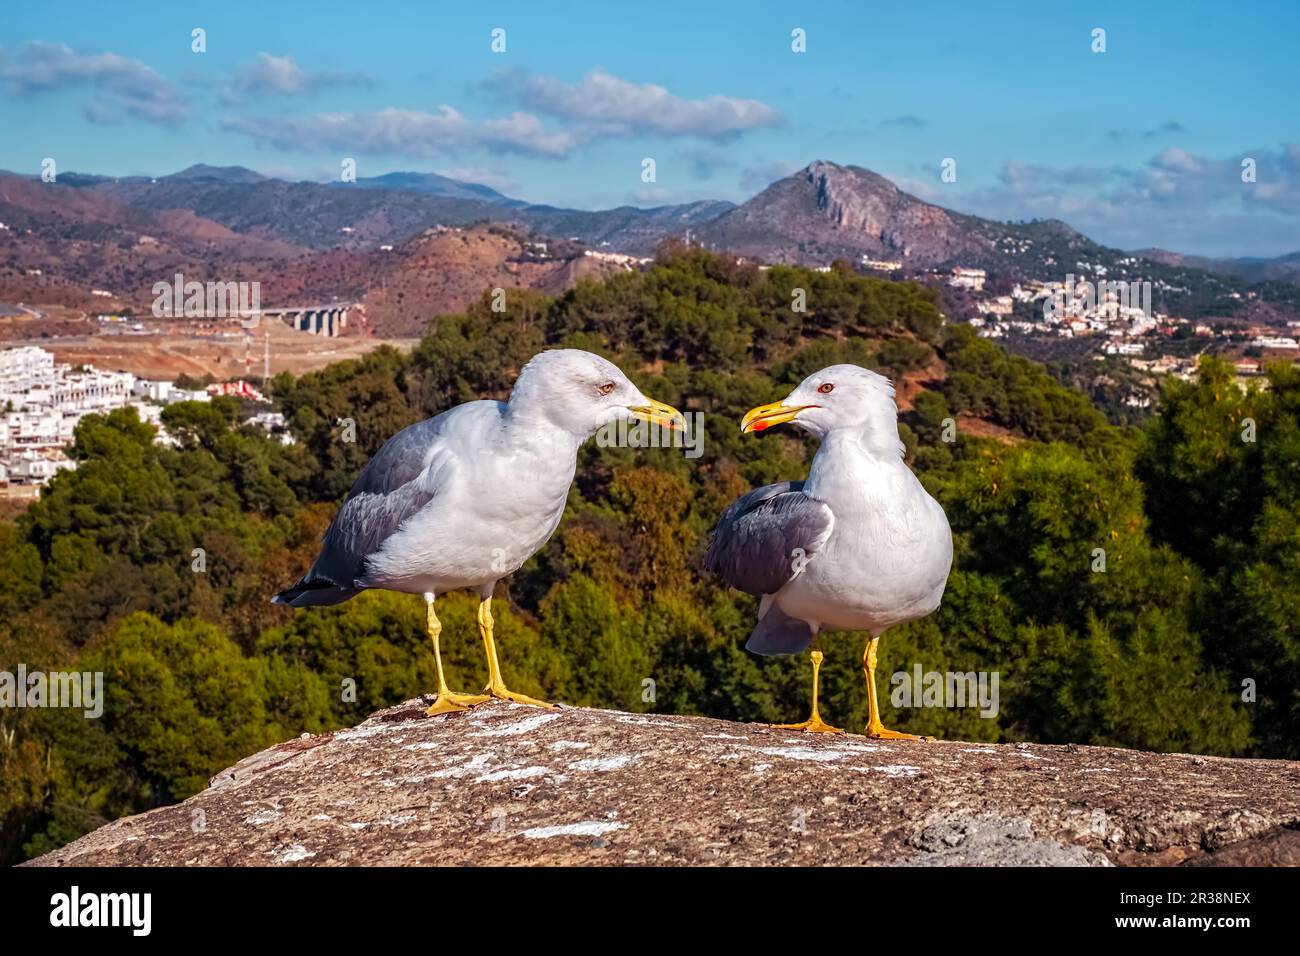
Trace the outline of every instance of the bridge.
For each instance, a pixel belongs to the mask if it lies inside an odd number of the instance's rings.
[[[357,303],[343,303],[336,302],[328,304],[259,309],[262,316],[278,318],[295,330],[328,337],[337,337],[346,327],[349,310],[356,307]]]

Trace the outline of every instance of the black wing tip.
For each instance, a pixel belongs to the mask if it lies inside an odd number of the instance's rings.
[[[279,592],[271,598],[271,604],[297,607],[339,604],[349,599],[359,592],[359,588],[341,586],[323,577],[316,577],[309,580],[304,578],[294,585]]]

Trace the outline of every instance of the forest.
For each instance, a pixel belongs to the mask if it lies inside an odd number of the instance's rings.
[[[561,528],[529,564],[498,586],[494,608],[503,667],[514,689],[570,704],[770,722],[806,717],[808,657],[760,658],[743,650],[758,602],[725,587],[702,568],[709,532],[725,505],[757,484],[805,476],[815,444],[793,428],[741,436],[737,422],[748,408],[780,398],[808,372],[842,361],[887,373],[905,398],[900,427],[911,467],[946,510],[955,538],[955,564],[941,608],[930,617],[884,634],[879,671],[997,671],[1002,705],[991,719],[973,708],[882,707],[888,727],[964,740],[1067,742],[1234,756],[1300,757],[1300,371],[1280,364],[1243,390],[1229,365],[1206,358],[1193,381],[1166,380],[1155,413],[1139,424],[1112,420],[1085,395],[942,315],[937,293],[915,284],[863,277],[841,262],[827,272],[754,264],[669,243],[649,269],[582,283],[560,296],[510,290],[502,314],[487,295],[463,313],[436,317],[410,355],[385,347],[310,375],[274,377],[270,390],[297,440],[291,445],[243,423],[248,413],[235,399],[169,405],[162,416],[176,446],[161,445],[130,409],[84,419],[75,436],[76,471],[59,474],[23,515],[0,526],[0,669],[102,671],[106,698],[100,719],[58,708],[0,711],[0,864],[50,851],[113,818],[184,799],[237,759],[292,736],[354,725],[375,710],[433,690],[435,681],[419,597],[371,591],[342,606],[294,611],[268,603],[312,562],[321,533],[365,461],[399,428],[471,398],[505,398],[521,364],[546,346],[582,347],[608,356],[650,395],[704,416],[703,455],[688,459],[680,449],[584,446]],[[868,709],[860,664],[865,634],[826,634],[821,713],[836,724],[860,731]],[[438,604],[450,684],[469,689],[486,679],[471,595],[449,595]],[[793,310],[794,290],[803,290],[807,310]]]

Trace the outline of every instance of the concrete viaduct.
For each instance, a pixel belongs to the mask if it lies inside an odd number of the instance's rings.
[[[331,337],[339,336],[346,327],[349,309],[355,307],[355,303],[330,303],[330,304],[275,308],[261,308],[261,315],[268,317],[276,317],[295,330]]]

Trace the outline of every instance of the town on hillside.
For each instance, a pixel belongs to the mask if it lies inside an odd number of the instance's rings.
[[[1177,292],[1162,282],[1111,281],[1105,265],[1079,260],[1065,279],[1002,279],[1000,283],[1011,287],[999,295],[991,288],[999,278],[984,269],[965,266],[909,274],[910,279],[946,286],[947,302],[956,317],[974,326],[982,337],[1002,340],[1012,351],[1025,351],[1044,360],[1058,354],[1051,342],[1077,341],[1078,348],[1059,350],[1069,354],[1087,354],[1098,360],[1114,358],[1149,377],[1172,375],[1185,380],[1192,378],[1202,354],[1221,354],[1234,364],[1240,384],[1253,380],[1266,387],[1260,370],[1271,361],[1300,363],[1300,319],[1286,319],[1285,331],[1278,325],[1178,316],[1152,307],[1152,293]],[[860,266],[864,272],[899,276],[904,268],[902,260],[879,260],[863,255]],[[1149,407],[1150,397],[1134,394],[1127,399],[1130,406]],[[1230,292],[1232,299],[1252,300],[1255,291]],[[1135,257],[1125,263],[1136,268],[1141,262]],[[1034,341],[1036,348],[1024,347]]]
[[[176,445],[160,418],[163,407],[185,401],[209,402],[215,395],[229,395],[245,400],[255,411],[246,422],[276,435],[287,444],[293,441],[281,413],[272,410],[263,393],[244,379],[200,387],[186,387],[187,383],[143,378],[126,371],[106,371],[91,365],[56,363],[53,353],[38,347],[26,346],[0,351],[0,412],[4,416],[0,433],[0,486],[6,495],[19,498],[32,497],[59,471],[76,467],[67,453],[79,421],[88,414],[104,414],[126,407],[134,408],[140,420],[156,427],[158,444]]]

